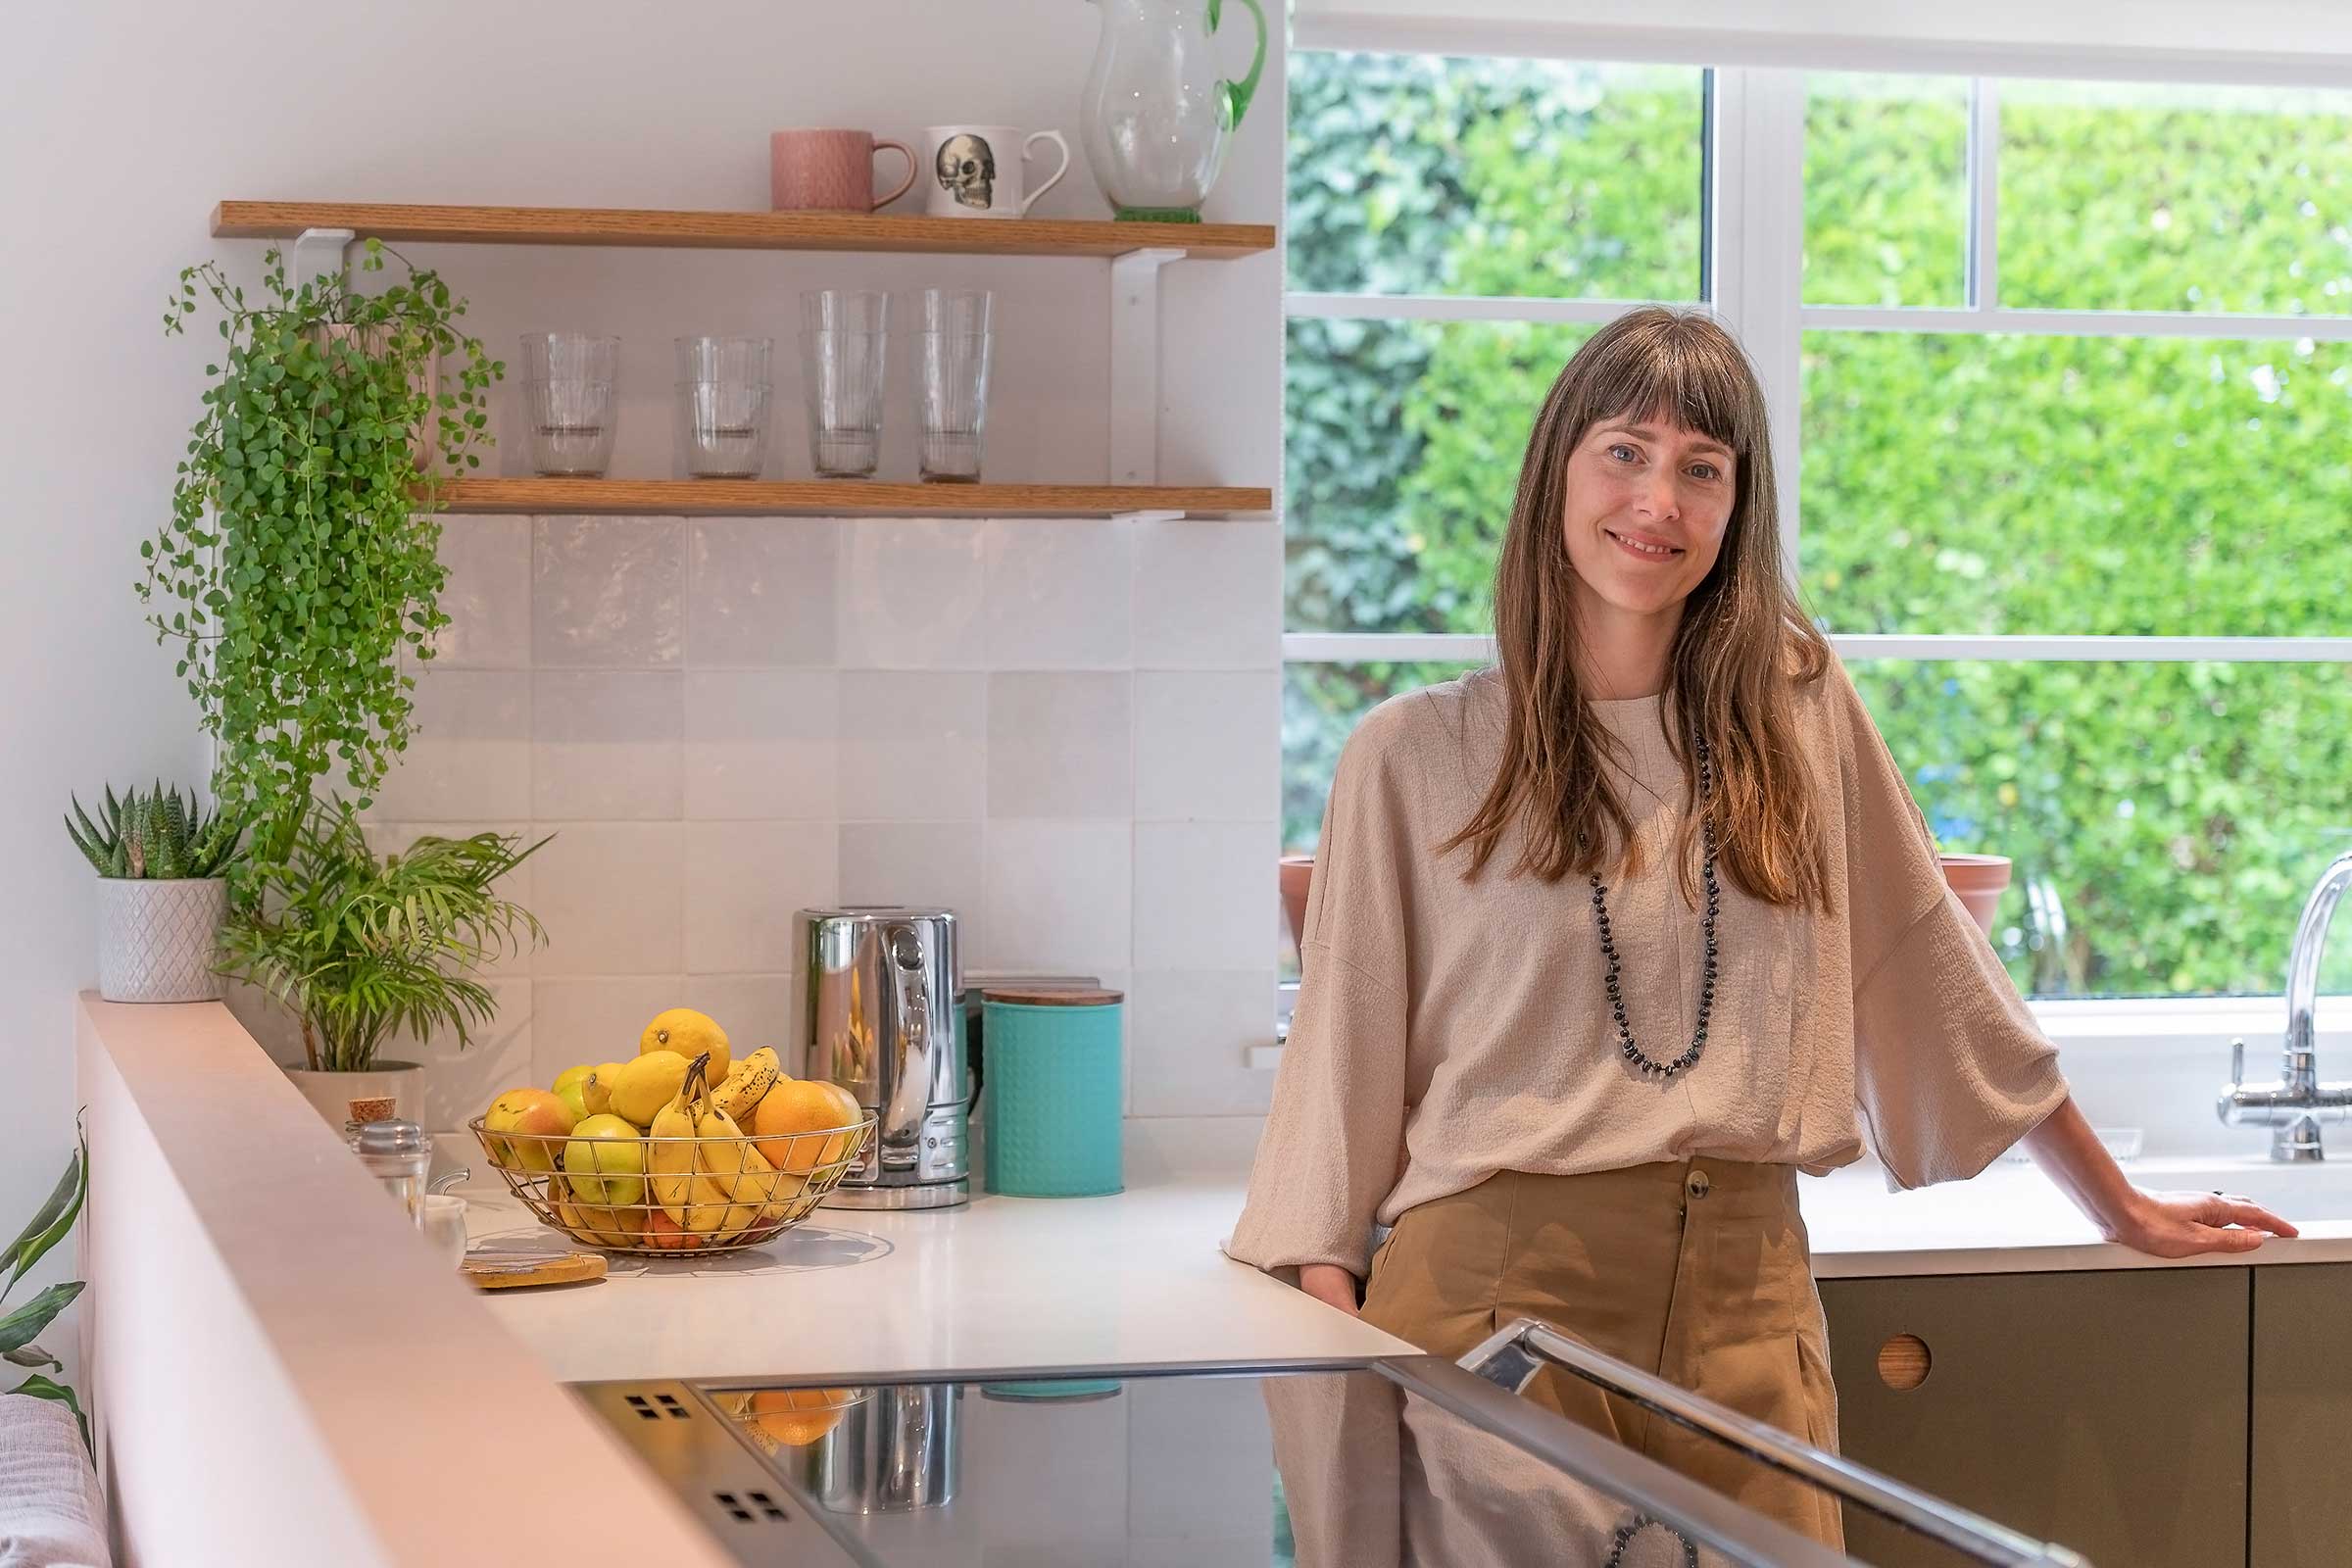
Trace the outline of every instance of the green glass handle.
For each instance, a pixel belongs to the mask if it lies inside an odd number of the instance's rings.
[[[1258,85],[1267,47],[1267,24],[1258,0],[1242,0],[1253,14],[1256,31],[1254,57],[1246,77],[1239,84],[1229,81],[1223,82],[1223,129],[1232,130],[1240,124]],[[1224,0],[1207,0],[1207,29],[1212,35],[1219,25]]]

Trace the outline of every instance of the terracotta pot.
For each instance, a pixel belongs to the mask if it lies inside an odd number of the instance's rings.
[[[316,1071],[281,1062],[281,1069],[338,1136],[350,1116],[349,1102],[354,1099],[390,1097],[395,1100],[394,1115],[416,1121],[421,1112],[421,1065],[414,1062],[384,1060],[368,1071]]]
[[[1285,855],[1278,859],[1280,893],[1294,944],[1302,948],[1306,905],[1311,882],[1314,858],[1310,855]]]
[[[1942,854],[1939,858],[1946,881],[1984,932],[1989,937],[1999,902],[2011,879],[2011,860],[2006,857],[1984,855]]]

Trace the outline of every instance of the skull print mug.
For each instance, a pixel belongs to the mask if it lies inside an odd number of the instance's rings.
[[[1015,125],[939,125],[925,129],[920,146],[926,155],[926,214],[939,218],[1014,218],[1025,216],[1031,206],[1066,174],[1072,154],[1059,131],[1048,129],[1025,134]],[[1031,145],[1048,139],[1060,149],[1061,161],[1052,175],[1024,196],[1024,163]]]

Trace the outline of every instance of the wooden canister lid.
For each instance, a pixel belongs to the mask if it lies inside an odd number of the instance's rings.
[[[983,988],[982,1001],[1023,1005],[1050,1006],[1094,1006],[1115,1004],[1123,1000],[1122,992],[1105,989],[1031,989],[1015,987]]]

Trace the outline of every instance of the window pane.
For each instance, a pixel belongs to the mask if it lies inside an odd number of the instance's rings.
[[[1396,694],[1454,679],[1477,664],[1440,662],[1380,662],[1352,663],[1294,663],[1287,666],[1284,709],[1283,841],[1286,853],[1311,854],[1317,849],[1326,799],[1341,749],[1358,721],[1384,699]]]
[[[1803,260],[1803,299],[1808,305],[1955,307],[1965,304],[1970,106],[1968,78],[1815,74],[1808,80],[1804,176],[1806,220]]]
[[[1290,628],[1308,631],[1487,631],[1492,578],[1534,417],[1563,364],[1595,328],[1585,324],[1391,321],[1298,318],[1288,321],[1285,452]]]
[[[2020,989],[2038,996],[2225,994],[2278,994],[2301,903],[2330,858],[2352,846],[2344,781],[2352,777],[2352,673],[2342,664],[1925,662],[1855,660],[1848,668],[1944,851],[2008,855],[2015,864],[1992,936]],[[2324,990],[2352,991],[2352,943],[2336,942],[2322,976]]]
[[[1999,304],[2034,308],[2343,315],[2352,306],[2352,92],[2026,81],[2001,83]]]
[[[1531,61],[1294,51],[1290,58],[1288,249],[1291,289],[1306,291],[1696,300],[1699,288],[1703,71]]]
[[[2340,635],[2352,629],[2351,472],[2343,437],[2352,416],[2352,344],[1813,331],[1805,334],[1801,550],[1805,586],[1816,612],[1835,632],[2019,634]]]

